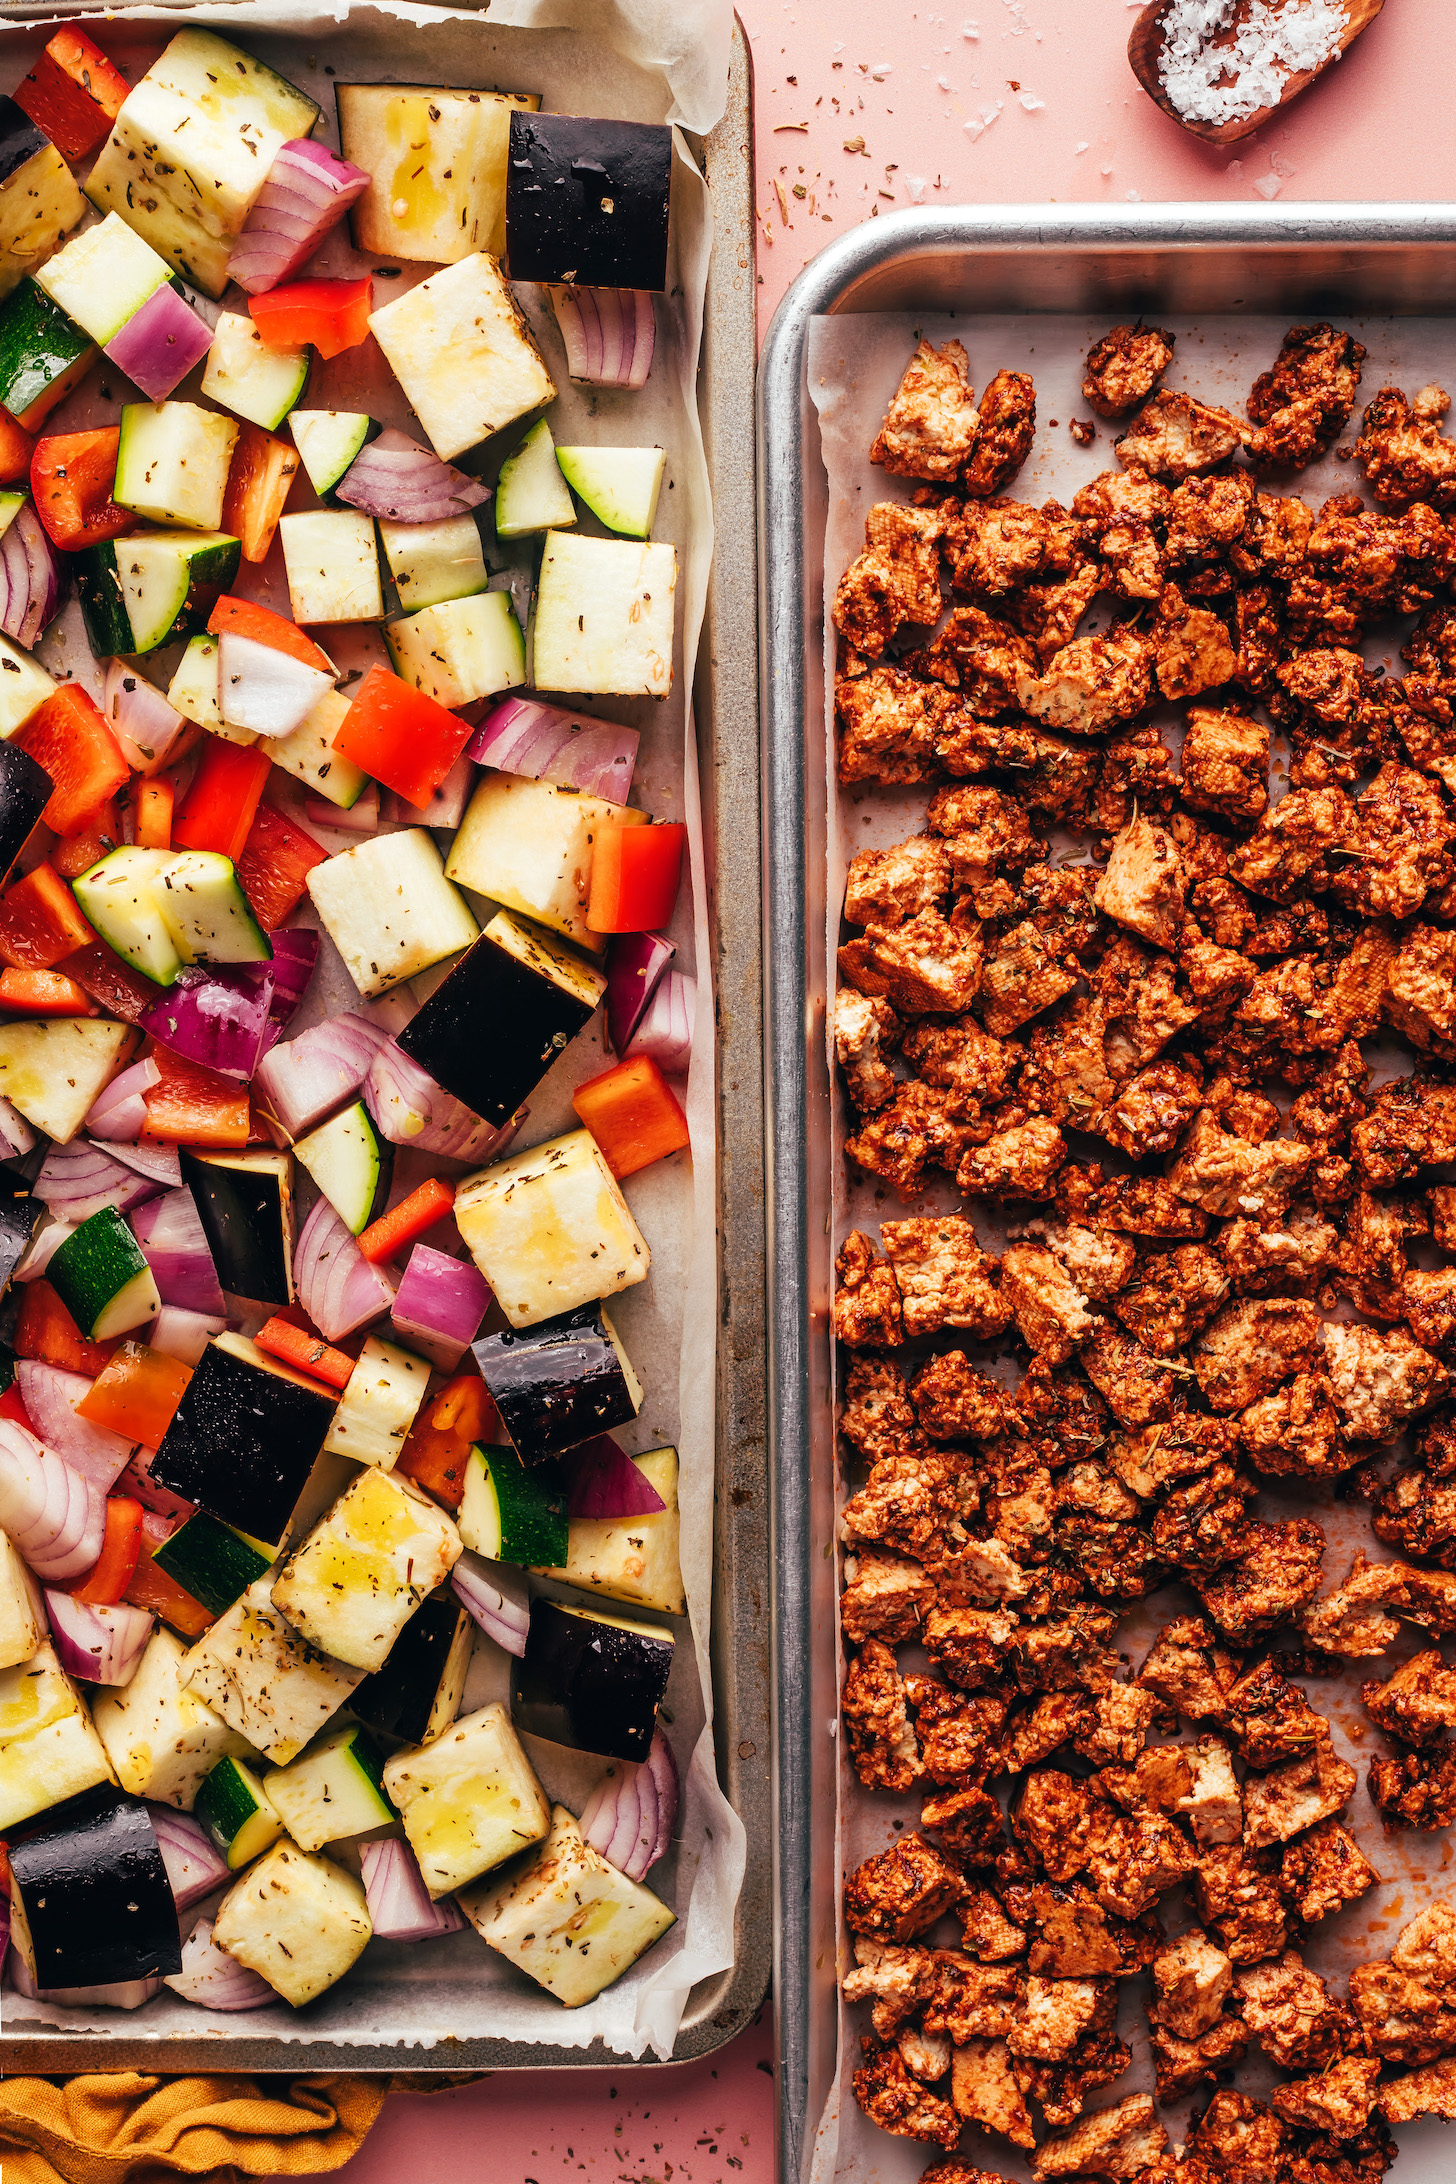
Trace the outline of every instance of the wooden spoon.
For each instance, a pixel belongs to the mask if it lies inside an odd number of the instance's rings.
[[[1211,123],[1187,118],[1180,113],[1164,91],[1158,71],[1164,45],[1164,21],[1173,0],[1149,0],[1134,25],[1127,49],[1133,73],[1153,101],[1189,132],[1213,143],[1233,142],[1252,133],[1300,94],[1340,56],[1381,12],[1385,0],[1341,0],[1347,14],[1347,24],[1339,40],[1338,51],[1316,69],[1289,73],[1278,103],[1264,106],[1242,119]],[[1226,36],[1230,42],[1234,31],[1247,14],[1247,0],[1240,0],[1238,15]],[[1215,43],[1226,42],[1223,35]]]

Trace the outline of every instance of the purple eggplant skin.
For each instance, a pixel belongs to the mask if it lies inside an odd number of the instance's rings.
[[[510,1120],[568,1045],[592,1017],[594,1009],[526,965],[483,932],[395,1038],[397,1046],[438,1084],[486,1122],[498,1128]]]
[[[382,1666],[363,1681],[350,1696],[350,1711],[368,1726],[412,1744],[423,1744],[449,1656],[462,1622],[469,1617],[447,1587],[430,1595],[400,1633]]]
[[[118,1984],[181,1971],[181,1943],[175,1902],[149,1812],[143,1803],[104,1784],[72,1798],[10,1833],[11,1881],[24,1910],[33,1945],[37,1985],[44,1990]]]
[[[54,791],[54,783],[44,767],[13,743],[0,741],[0,885],[4,885]]]
[[[512,279],[654,291],[666,289],[672,146],[670,129],[661,125],[516,111],[510,117],[506,218],[509,272]]]
[[[9,96],[0,96],[0,184],[9,183],[36,154],[51,151],[50,141],[42,131]]]
[[[674,1652],[671,1636],[624,1626],[597,1612],[572,1611],[547,1598],[533,1599],[525,1656],[513,1664],[512,1715],[518,1729],[562,1745],[623,1760],[642,1761],[648,1756],[660,1704],[666,1690]]]
[[[478,1339],[471,1348],[515,1450],[525,1465],[535,1464],[633,1419],[637,1411],[599,1302],[524,1329],[509,1329]]]
[[[250,1536],[268,1542],[281,1541],[332,1420],[337,1399],[323,1391],[316,1392],[209,1343],[203,1354],[150,1468],[154,1481]]]
[[[0,1175],[0,1297],[4,1293],[16,1268],[30,1243],[39,1220],[45,1209],[43,1202],[34,1198],[22,1187],[17,1189],[12,1179]]]
[[[200,1157],[184,1148],[180,1152],[181,1175],[194,1200],[222,1288],[229,1293],[264,1305],[286,1307],[291,1301],[289,1254],[281,1181],[277,1176],[248,1169],[237,1169]]]

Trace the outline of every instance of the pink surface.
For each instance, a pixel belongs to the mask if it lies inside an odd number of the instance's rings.
[[[876,213],[913,204],[1218,199],[1435,199],[1456,197],[1456,132],[1450,127],[1448,83],[1452,0],[1389,0],[1382,15],[1304,97],[1249,138],[1222,150],[1191,137],[1153,105],[1130,74],[1124,49],[1137,10],[1130,0],[948,0],[945,12],[899,0],[837,0],[833,7],[791,0],[739,0],[755,68],[760,330],[799,270],[834,235]]]
[[[737,0],[754,53],[760,331],[801,267],[837,233],[883,211],[919,203],[1265,199],[1456,199],[1456,133],[1448,121],[1450,0],[1393,0],[1343,61],[1283,117],[1224,151],[1188,136],[1150,103],[1130,74],[1124,52],[1135,9],[1121,0],[959,0],[948,15],[898,0],[838,0],[831,11],[789,0]],[[771,2184],[775,2174],[771,2018],[766,2009],[753,2027],[707,2062],[663,2069],[502,2074],[454,2093],[393,2098],[362,2153],[341,2173],[347,2184],[423,2184],[484,2174],[517,2184],[583,2175],[604,2184]]]

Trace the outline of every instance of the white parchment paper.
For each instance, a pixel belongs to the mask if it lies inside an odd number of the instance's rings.
[[[1001,368],[1031,373],[1037,390],[1038,429],[1031,455],[1007,492],[1017,500],[1070,502],[1079,487],[1117,464],[1111,441],[1119,428],[1096,419],[1097,439],[1084,450],[1070,436],[1069,421],[1089,414],[1079,392],[1085,353],[1109,322],[1075,315],[847,314],[814,320],[808,350],[809,390],[818,412],[829,497],[824,564],[828,591],[863,546],[864,517],[875,501],[908,501],[912,485],[869,463],[868,450],[920,333],[937,345],[953,335],[966,345],[977,391]],[[1446,1835],[1385,1834],[1365,1787],[1366,1761],[1380,1743],[1359,1700],[1359,1685],[1420,1648],[1409,1635],[1376,1662],[1348,1662],[1337,1677],[1302,1680],[1312,1705],[1331,1719],[1335,1747],[1360,1773],[1345,1821],[1383,1880],[1351,1908],[1310,1928],[1303,1956],[1341,1992],[1353,1965],[1387,1954],[1398,1929],[1426,1903],[1450,1892]],[[849,2089],[868,2012],[840,2005],[839,2074],[818,2123],[806,2168],[814,2184],[911,2184],[936,2155],[931,2147],[885,2134],[865,2119]],[[861,850],[887,847],[923,829],[927,790],[837,785],[833,720],[833,628],[825,616],[825,759],[829,789],[828,958],[832,989],[847,864]],[[1253,379],[1272,363],[1289,321],[1268,316],[1190,318],[1160,312],[1157,318],[1179,337],[1165,384],[1242,412]],[[1367,348],[1360,401],[1384,385],[1456,384],[1456,328],[1449,319],[1340,319]],[[856,1226],[877,1238],[881,1220],[952,1209],[972,1213],[984,1242],[999,1250],[1003,1233],[984,1204],[963,1205],[948,1176],[909,1206],[847,1171],[842,1142],[853,1126],[830,1056],[835,1106],[833,1195],[835,1247]],[[1313,1512],[1326,1531],[1325,1590],[1344,1579],[1357,1548],[1374,1562],[1395,1559],[1371,1531],[1366,1512],[1291,1479],[1282,1492],[1263,1480],[1256,1513],[1272,1521]],[[839,1740],[837,1839],[840,1876],[918,1822],[920,1799],[864,1790]],[[1144,2005],[1150,1981],[1123,1981],[1118,2033],[1133,2051],[1132,2068],[1088,2102],[1103,2107],[1154,2084]],[[1190,1592],[1168,1586],[1126,1615],[1114,1643],[1137,1665],[1161,1625],[1175,1615],[1202,1612]],[[1402,2184],[1436,2184],[1440,2126],[1424,2121],[1399,2131]],[[1362,490],[1362,474],[1332,453],[1286,486],[1316,508],[1333,493]],[[1005,2140],[968,2129],[962,2140],[973,2163],[1018,2181],[1030,2177],[1026,2159]],[[1364,648],[1368,663],[1401,674],[1398,645],[1406,624],[1375,627]],[[1278,2076],[1253,2047],[1234,2073],[1238,2089],[1261,2095]],[[977,1349],[974,1361],[1004,1381],[1019,1377],[1009,1358]],[[1410,1055],[1394,1047],[1375,1066],[1374,1077],[1409,1073]],[[1170,1931],[1192,1922],[1173,1892],[1158,1907]],[[841,1974],[855,1962],[840,1905],[838,1931]],[[1193,2101],[1162,2110],[1175,2143]],[[1080,626],[1083,635],[1106,625],[1111,613],[1104,597]],[[956,1923],[949,1919],[929,1937],[939,1946],[958,1946]],[[1276,735],[1270,790],[1281,794],[1284,752]],[[901,1668],[928,1666],[915,1649],[901,1649]],[[1171,710],[1159,722],[1176,747]]]
[[[731,0],[490,0],[487,9],[491,22],[533,28],[564,27],[601,40],[639,67],[662,74],[674,96],[666,118],[702,135],[721,118],[725,109],[733,14]]]
[[[689,1615],[672,1623],[678,1647],[663,1711],[685,1791],[675,1841],[648,1884],[678,1912],[678,1923],[643,1961],[594,2003],[569,2012],[469,1932],[423,1945],[373,1943],[345,1981],[300,2014],[281,2003],[239,2018],[207,2014],[165,1992],[137,2013],[66,2011],[3,1994],[3,2020],[111,2033],[130,2042],[203,2034],[428,2048],[457,2039],[486,2037],[583,2047],[600,2038],[619,2055],[669,2057],[692,1985],[732,1965],[734,1911],[744,1866],[744,1829],[719,1789],[713,1757],[708,1645],[712,1586],[716,1320],[714,1023],[692,691],[712,547],[712,501],[695,395],[713,217],[706,186],[679,138],[674,168],[668,292],[657,298],[658,344],[648,385],[638,393],[573,386],[545,290],[521,283],[516,290],[560,393],[549,414],[556,441],[663,446],[669,456],[653,535],[678,546],[679,572],[674,684],[668,700],[590,700],[583,710],[637,727],[641,742],[631,802],[689,827],[691,873],[671,928],[679,967],[699,979],[694,1056],[684,1095],[692,1147],[628,1180],[625,1192],[653,1254],[649,1279],[613,1302],[613,1317],[646,1390],[641,1416],[619,1436],[632,1453],[671,1443],[680,1450],[681,1561]],[[634,60],[626,33],[637,12],[621,0],[615,42],[606,45],[573,28],[499,28],[479,16],[401,1],[303,12],[283,0],[246,0],[188,11],[241,43],[321,102],[318,138],[337,146],[333,91],[336,81],[410,81],[542,92],[544,108],[661,122],[669,112],[670,88],[651,61]],[[423,437],[372,340],[315,369],[301,407],[356,408]],[[577,1127],[571,1092],[612,1063],[599,1016],[567,1050],[531,1099],[519,1146]],[[176,13],[140,6],[105,19],[78,17],[134,81],[176,30]],[[413,1007],[407,993],[363,1005],[326,937],[319,972],[295,1028],[351,1008],[397,1028]],[[548,1795],[578,1812],[606,1763],[530,1737],[526,1740]],[[110,423],[136,390],[104,362],[47,423],[51,431]],[[375,273],[375,303],[424,279],[432,268],[400,261],[387,278],[351,248],[346,230],[335,230],[313,267],[330,278]],[[74,601],[41,648],[47,664],[101,689]],[[313,630],[341,670],[360,672],[386,656],[376,627],[356,625]],[[508,1657],[479,1636],[461,1711],[508,1696]],[[287,614],[291,610],[280,546],[264,564],[244,567],[235,588]],[[536,554],[532,541],[487,553],[522,611],[529,605]],[[44,37],[7,23],[0,31],[0,88],[18,81]],[[269,789],[331,851],[360,838],[316,823],[276,775]],[[445,1165],[402,1150],[396,1157],[393,1200]],[[505,448],[471,452],[460,464],[492,478],[511,435]],[[314,1500],[321,1504],[345,1482],[343,1473],[321,1473]],[[164,689],[177,654],[167,651],[146,663]],[[544,3],[519,12],[553,24],[559,13]],[[314,1193],[298,1170],[300,1222]],[[300,477],[289,508],[313,505]],[[196,398],[198,372],[176,395]],[[356,1851],[329,1849],[357,1867]],[[472,901],[483,924],[492,907]]]

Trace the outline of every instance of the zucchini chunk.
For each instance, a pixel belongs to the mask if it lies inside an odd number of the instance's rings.
[[[461,1719],[430,1745],[397,1753],[383,1768],[384,1790],[401,1814],[405,1832],[433,1900],[453,1892],[547,1835],[550,1822],[549,1806],[505,1706],[497,1702]]]
[[[370,328],[437,454],[448,461],[554,399],[558,392],[496,259],[482,252],[450,265],[370,315]]]
[[[309,378],[309,352],[265,346],[259,329],[246,313],[223,312],[217,321],[201,385],[201,392],[238,417],[273,432],[299,401]]]
[[[155,524],[182,526],[197,532],[217,533],[221,522],[228,472],[239,429],[236,420],[185,402],[128,404],[122,409],[113,500]]]
[[[269,1596],[269,1581],[266,1577],[253,1586],[188,1652],[181,1669],[184,1688],[202,1698],[251,1744],[281,1765],[291,1760],[348,1699],[363,1672],[323,1654],[300,1637],[274,1607]]]
[[[81,382],[100,352],[87,335],[48,297],[33,278],[20,279],[18,287],[10,276],[13,260],[0,255],[0,293],[6,298],[0,306],[0,402],[27,431],[38,432],[46,416]],[[0,225],[4,222],[9,192],[0,184]]]
[[[325,930],[338,949],[361,996],[375,998],[470,945],[480,930],[464,899],[446,877],[441,853],[426,829],[413,827],[365,841],[311,869],[307,887]]]
[[[183,961],[174,930],[165,912],[160,878],[171,860],[171,851],[124,844],[99,860],[73,882],[73,892],[80,907],[103,940],[127,963],[162,987],[175,983]]]
[[[171,1536],[153,1551],[153,1561],[215,1616],[223,1613],[271,1567],[271,1556],[241,1534],[199,1509],[186,1519]]]
[[[557,460],[549,424],[544,417],[531,428],[501,467],[494,506],[497,539],[508,540],[546,530],[572,528],[577,521],[575,506]]]
[[[144,653],[200,632],[219,590],[225,589],[237,573],[241,551],[239,539],[220,532],[152,531],[85,549],[75,556],[73,566],[88,638],[97,653]]]
[[[335,1399],[327,1391],[269,1360],[245,1337],[223,1335],[208,1343],[151,1466],[153,1480],[251,1537],[281,1542],[332,1420]]]
[[[673,132],[665,125],[537,112],[511,116],[507,201],[507,241],[513,277],[523,280],[659,291],[666,287]]]
[[[526,681],[525,638],[506,590],[480,590],[473,595],[452,598],[404,616],[385,627],[384,636],[397,675],[447,709],[456,709]]]
[[[337,509],[284,515],[279,524],[294,622],[301,624],[377,621],[384,616],[384,604],[374,519],[355,510]]]
[[[305,1167],[351,1233],[357,1237],[385,1209],[393,1167],[393,1144],[381,1138],[363,1101],[358,1100],[294,1143],[294,1156]]]
[[[273,1844],[284,1831],[284,1822],[255,1773],[237,1759],[224,1758],[207,1774],[198,1791],[193,1812],[233,1870],[241,1869]]]
[[[426,1361],[371,1334],[366,1340],[342,1396],[324,1445],[325,1450],[391,1472],[411,1429],[427,1389],[430,1369]]]
[[[535,1463],[632,1419],[641,1407],[644,1393],[603,1306],[593,1305],[521,1332],[510,1330],[480,1338],[471,1347],[513,1446],[527,1464]]]
[[[175,1901],[153,1825],[145,1805],[106,1785],[94,1788],[10,1845],[10,1883],[22,1909],[29,1966],[42,1989],[116,1984],[180,1971],[181,1947]]]
[[[604,975],[552,935],[502,909],[489,923],[475,943],[451,966],[395,1040],[441,1086],[497,1128],[507,1122],[594,1013],[607,989]]]
[[[566,1562],[570,1549],[565,1496],[553,1466],[545,1465],[529,1471],[513,1449],[476,1446],[470,1452],[457,1522],[464,1546],[488,1559],[530,1568]]]
[[[136,1033],[124,1024],[89,1019],[57,1019],[0,1025],[0,1094],[11,1100],[26,1118],[58,1143],[68,1143],[80,1129],[87,1112],[135,1045]]]
[[[338,84],[336,94],[342,155],[374,178],[350,211],[355,249],[366,254],[449,265],[478,250],[500,259],[505,247],[506,168],[511,111],[539,109],[540,95],[402,85]]]
[[[271,1590],[272,1605],[313,1645],[359,1670],[376,1670],[383,1664],[397,1636],[422,1602],[447,1576],[462,1552],[459,1534],[449,1516],[409,1481],[372,1467],[358,1475],[283,1567]]]
[[[351,1699],[352,1712],[371,1727],[413,1745],[426,1745],[442,1734],[456,1719],[473,1648],[474,1624],[448,1589],[430,1595],[398,1636],[383,1666],[358,1686]]]
[[[529,777],[488,769],[481,775],[444,868],[451,879],[554,930],[584,949],[600,954],[606,946],[605,936],[594,934],[586,924],[594,835],[601,824],[649,825],[648,813]]]
[[[335,738],[350,707],[350,700],[338,689],[326,690],[300,725],[289,734],[270,740],[269,756],[276,767],[302,781],[307,791],[347,811],[357,802],[369,782],[367,774],[332,747]]]
[[[617,1293],[646,1279],[651,1253],[592,1133],[579,1128],[461,1179],[453,1209],[458,1228],[513,1328],[523,1328]]]
[[[70,319],[101,347],[112,340],[170,276],[166,262],[113,212],[96,226],[75,237],[36,270],[36,283]]]
[[[181,1680],[189,1649],[173,1632],[159,1626],[149,1641],[137,1670],[127,1686],[97,1691],[93,1706],[96,1730],[120,1782],[130,1794],[190,1811],[203,1778],[224,1757],[252,1758],[252,1744]]]
[[[83,1334],[95,1342],[106,1342],[148,1324],[162,1308],[154,1274],[124,1218],[109,1206],[89,1217],[66,1238],[47,1263],[48,1278]]]
[[[31,1660],[43,1643],[46,1633],[39,1585],[7,1534],[0,1533],[0,1669],[8,1669]]]
[[[538,1597],[532,1601],[525,1656],[513,1663],[512,1713],[523,1731],[569,1747],[637,1761],[647,1758],[660,1704],[666,1690],[674,1653],[673,1634],[658,1627]]]
[[[111,1762],[76,1685],[62,1668],[48,1638],[30,1658],[0,1671],[0,1828],[7,1829],[98,1784],[115,1782]]]
[[[299,457],[318,498],[324,502],[368,442],[379,434],[380,428],[366,413],[294,410],[290,418],[290,428]]]
[[[373,1935],[363,1885],[337,1864],[282,1841],[238,1879],[217,1910],[212,1939],[238,1962],[257,1972],[293,2007],[301,2007],[337,1982],[353,1965]]]
[[[408,612],[485,592],[489,581],[476,519],[469,513],[432,523],[410,524],[382,518],[379,522],[380,539],[401,607]]]
[[[565,1553],[551,1558],[547,1564],[532,1563],[543,1574],[563,1580],[584,1590],[680,1616],[687,1611],[679,1560],[678,1461],[676,1449],[662,1448],[631,1459],[667,1505],[662,1511],[629,1518],[571,1519]],[[465,1538],[465,1505],[459,1518]]]
[[[315,1851],[326,1843],[367,1832],[392,1823],[397,1816],[382,1792],[382,1758],[367,1732],[355,1722],[328,1731],[285,1767],[271,1769],[263,1785],[293,1840],[305,1851]]]
[[[263,1304],[285,1306],[292,1303],[293,1210],[291,1156],[285,1152],[197,1153],[183,1147],[180,1155],[182,1179],[194,1199],[223,1290]]]
[[[674,545],[599,538],[552,531],[547,534],[541,567],[534,628],[533,681],[539,691],[666,697],[672,689],[677,561]]]
[[[651,534],[665,468],[665,451],[660,448],[626,448],[610,446],[562,446],[556,454],[563,477],[608,530],[645,541]]]
[[[218,852],[193,850],[167,853],[167,862],[160,875],[162,907],[183,958],[188,963],[266,962],[272,959],[272,945],[257,922],[232,860]]]
[[[484,1940],[569,2008],[587,2003],[617,1979],[676,1923],[676,1915],[647,1888],[627,1878],[583,1840],[576,1818],[560,1805],[553,1807],[551,1831],[542,1845],[507,1873],[461,1896],[461,1908]]]

